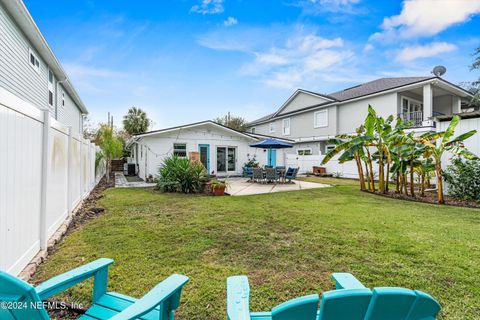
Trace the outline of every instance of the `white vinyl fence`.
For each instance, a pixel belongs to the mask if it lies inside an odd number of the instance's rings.
[[[73,210],[89,193],[104,175],[104,165],[95,174],[95,160],[97,147],[78,134],[51,118],[48,111],[42,111],[0,87],[0,148],[2,155],[0,166],[0,269],[17,275],[39,251],[46,248],[48,240]]]
[[[337,158],[333,158],[326,165],[320,165],[325,155],[310,155],[302,156],[294,154],[286,154],[286,167],[299,167],[299,173],[303,174],[308,172],[312,172],[313,166],[320,166],[325,167],[328,174],[331,174],[346,178],[358,178],[358,173],[356,165],[354,161],[346,162],[342,164],[338,162]]]

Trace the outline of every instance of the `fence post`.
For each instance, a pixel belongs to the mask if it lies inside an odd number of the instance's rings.
[[[72,181],[72,169],[73,161],[72,152],[72,148],[73,130],[71,126],[69,126],[68,129],[67,154],[67,208],[67,216],[71,215],[73,210],[72,187],[71,185]]]
[[[40,250],[45,250],[47,247],[47,228],[46,224],[47,212],[47,198],[48,180],[50,168],[50,153],[49,155],[50,147],[50,129],[51,123],[50,118],[50,114],[49,110],[43,110],[43,125],[42,148],[42,163],[41,186],[40,219],[39,229]]]

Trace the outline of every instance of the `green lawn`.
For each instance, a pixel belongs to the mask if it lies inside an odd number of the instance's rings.
[[[423,290],[437,298],[443,307],[441,319],[478,319],[480,314],[480,210],[423,204],[389,199],[357,191],[356,181],[310,178],[308,180],[336,184],[336,187],[263,195],[239,197],[215,197],[163,194],[153,190],[135,189],[109,189],[99,204],[106,208],[105,214],[91,221],[66,238],[56,253],[40,269],[35,280],[41,280],[100,257],[114,258],[115,263],[110,270],[110,289],[135,296],[140,296],[171,273],[181,273],[189,276],[191,281],[186,285],[177,319],[225,319],[225,282],[228,275],[245,274],[249,276],[251,288],[251,306],[253,310],[268,310],[276,304],[297,296],[334,289],[334,285],[329,277],[332,272],[351,272],[367,286],[400,286]],[[68,299],[87,301],[90,293],[88,285],[75,287]]]

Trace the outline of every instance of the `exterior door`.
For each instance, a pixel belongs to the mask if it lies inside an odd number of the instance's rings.
[[[200,161],[205,167],[208,173],[210,173],[210,145],[208,144],[199,144]]]
[[[217,147],[216,159],[217,161],[217,172],[219,173],[236,172],[236,164],[237,160],[236,153],[237,155],[236,148],[237,147]]]
[[[275,167],[276,165],[277,150],[273,149],[268,149],[267,152],[267,162],[269,166],[271,166]]]

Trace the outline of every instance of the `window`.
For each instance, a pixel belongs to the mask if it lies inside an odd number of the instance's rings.
[[[30,48],[29,50],[29,60],[30,64],[35,71],[39,73],[40,73],[40,64],[39,60],[35,54]]]
[[[173,155],[175,156],[182,157],[186,157],[187,155],[186,148],[186,144],[184,143],[174,143],[173,146],[174,150],[173,151]]]
[[[335,149],[336,146],[334,145],[326,145],[325,150],[325,154],[326,154],[332,150]]]
[[[62,107],[65,107],[65,94],[66,93],[62,92]]]
[[[50,70],[49,69],[48,76],[48,101],[50,106],[53,106],[54,95],[53,90],[54,92],[54,76],[52,71]]]
[[[283,124],[282,129],[282,134],[285,135],[290,135],[290,118],[285,118],[287,119],[283,119],[282,124]]]
[[[251,133],[255,133],[256,128],[254,127],[252,128],[251,129]]]
[[[297,149],[297,155],[312,155],[312,149],[310,148],[300,148],[302,149]]]
[[[327,127],[328,125],[328,110],[326,109],[324,110],[318,111],[314,113],[314,128]]]
[[[270,133],[274,133],[276,130],[276,126],[275,122],[271,122],[273,123],[270,123]]]

